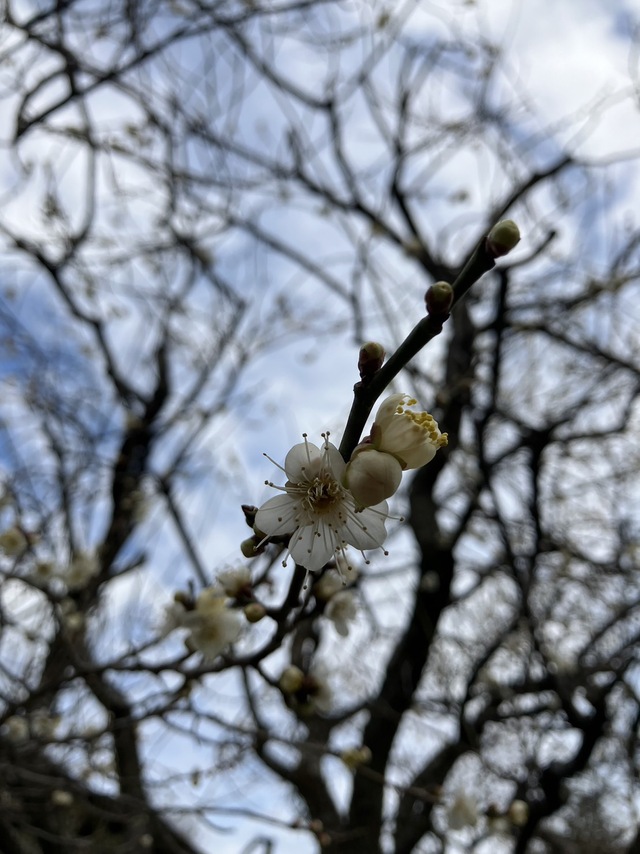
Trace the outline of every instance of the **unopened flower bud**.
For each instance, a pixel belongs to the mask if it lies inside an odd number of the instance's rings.
[[[505,220],[496,224],[489,233],[486,239],[486,246],[487,250],[492,257],[497,258],[508,254],[517,244],[520,240],[520,234],[519,229],[515,222],[511,220]]]
[[[368,342],[361,346],[359,353],[358,366],[359,373],[362,379],[371,378],[382,366],[386,354],[384,349],[381,344],[374,342]]]
[[[370,447],[365,446],[363,450],[357,452],[347,466],[344,479],[345,484],[358,504],[362,507],[368,507],[378,504],[395,493],[399,486],[402,479],[402,467],[396,458],[387,453],[378,451]]]
[[[294,694],[302,688],[305,680],[305,675],[301,669],[293,665],[291,665],[282,672],[279,682],[279,688],[286,694]]]
[[[244,557],[248,558],[252,558],[263,552],[263,549],[257,547],[263,538],[255,535],[242,541],[240,548]]]
[[[69,807],[73,805],[73,795],[67,791],[58,789],[54,789],[51,793],[50,798],[53,805],[59,807]]]
[[[522,827],[526,825],[529,817],[529,806],[524,800],[516,799],[510,804],[507,815],[510,821],[515,827]]]
[[[427,312],[433,316],[440,317],[448,315],[453,302],[454,294],[452,286],[448,282],[440,281],[429,287],[425,295],[425,301]]]
[[[263,619],[266,614],[266,608],[261,603],[255,602],[247,604],[244,608],[244,613],[249,623],[256,623]]]
[[[29,726],[28,722],[25,718],[13,715],[9,717],[4,723],[3,728],[4,733],[9,741],[16,743],[22,742],[27,740],[29,736]]]

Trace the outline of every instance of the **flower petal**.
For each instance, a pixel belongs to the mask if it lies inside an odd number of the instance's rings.
[[[340,534],[346,542],[360,550],[380,548],[386,538],[385,520],[387,516],[388,507],[386,501],[375,506],[356,513],[355,510],[349,514],[349,520],[341,530]]]
[[[380,427],[384,429],[388,424],[396,413],[398,406],[408,399],[408,395],[402,393],[389,395],[378,408],[375,418],[375,423]]]
[[[267,535],[272,536],[290,533],[294,531],[299,523],[298,519],[300,506],[299,500],[294,496],[283,494],[270,499],[256,512],[255,523],[257,529]]]
[[[323,446],[326,455],[326,459],[329,469],[338,481],[340,481],[345,470],[346,464],[337,447],[331,443],[327,442],[325,446]]]
[[[294,445],[287,454],[284,465],[285,471],[289,480],[294,483],[306,482],[313,478],[321,466],[322,460],[322,451],[315,445],[306,441],[305,442]]]
[[[292,537],[289,546],[292,558],[299,564],[312,571],[316,571],[320,569],[333,557],[337,543],[334,533],[326,526],[308,525],[297,530]]]

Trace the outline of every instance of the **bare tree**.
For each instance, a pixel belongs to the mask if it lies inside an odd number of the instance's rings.
[[[637,178],[634,154],[599,153],[589,143],[610,102],[594,101],[552,127],[537,116],[498,43],[455,11],[437,17],[408,3],[392,7],[309,2],[101,2],[5,3],[1,70],[6,156],[0,229],[5,256],[0,303],[3,390],[0,443],[3,477],[0,616],[0,849],[8,854],[44,854],[85,850],[181,852],[207,851],[229,825],[257,827],[248,851],[322,849],[340,854],[432,852],[629,852],[640,850],[637,828],[640,706],[637,653],[639,608],[638,293],[640,233],[619,200]],[[430,406],[449,443],[404,480],[387,523],[389,555],[325,559],[312,576],[288,557],[291,530],[267,537],[256,522],[262,449],[283,461],[287,448],[256,447],[254,435],[294,407],[278,347],[323,357],[302,369],[313,395],[331,387],[347,340],[356,395],[339,447],[346,462],[370,428],[379,395],[389,386]],[[525,240],[504,258],[487,237],[496,222],[515,219]],[[365,341],[381,341],[391,358],[362,366],[358,382],[357,351]],[[337,400],[329,421],[347,415],[350,400]],[[239,551],[240,504],[249,527]],[[227,566],[230,542],[239,550],[235,568]],[[434,307],[434,292],[451,295]]]

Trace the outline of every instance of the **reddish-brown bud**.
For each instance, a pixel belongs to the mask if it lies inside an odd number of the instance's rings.
[[[241,508],[244,514],[247,525],[251,528],[253,528],[255,521],[255,517],[258,510],[257,506],[249,505],[241,505]]]

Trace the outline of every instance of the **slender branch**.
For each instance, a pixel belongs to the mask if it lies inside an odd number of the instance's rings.
[[[344,459],[348,460],[359,441],[368,418],[376,401],[396,376],[421,349],[441,332],[448,315],[438,316],[427,315],[419,321],[406,338],[368,384],[357,383],[354,389],[354,399],[339,449]],[[454,295],[452,308],[458,303],[478,280],[495,266],[495,259],[486,246],[486,235],[484,235],[452,284]]]

